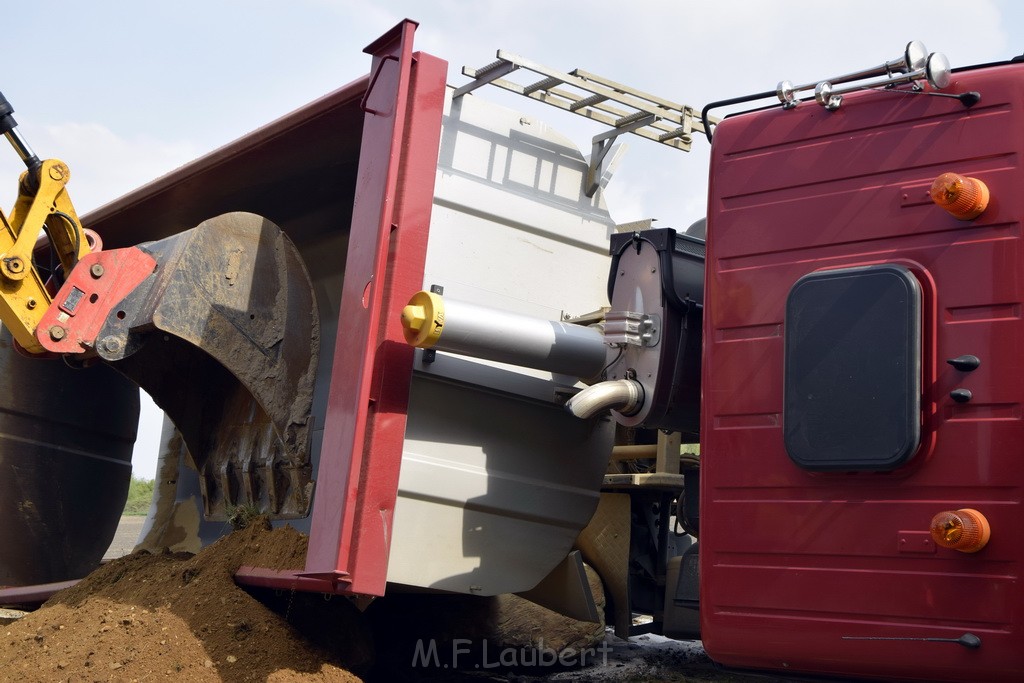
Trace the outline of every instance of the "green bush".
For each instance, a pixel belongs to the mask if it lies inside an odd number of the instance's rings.
[[[130,483],[127,501],[123,513],[125,515],[140,516],[147,515],[154,492],[155,481],[138,478],[133,476]]]

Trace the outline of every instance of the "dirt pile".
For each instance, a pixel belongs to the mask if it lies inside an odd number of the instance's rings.
[[[273,530],[263,521],[228,535],[198,554],[156,555],[138,552],[108,563],[73,587],[59,593],[38,610],[0,629],[0,678],[25,682],[181,680],[200,681],[359,681],[349,669],[363,670],[369,663],[371,649],[361,626],[359,612],[342,598],[334,598],[327,609],[322,596],[294,593],[260,596],[279,613],[236,586],[231,576],[244,563],[281,570],[303,566],[307,539],[289,527]]]
[[[535,668],[539,650],[553,661],[555,654],[595,649],[604,639],[604,623],[576,622],[514,595],[487,597],[395,592],[372,602],[363,613],[346,598],[290,591],[242,590],[232,580],[237,567],[250,564],[270,569],[302,568],[309,539],[288,526],[272,530],[264,517],[244,529],[233,532],[195,555],[135,553],[109,562],[71,588],[57,594],[40,609],[0,628],[0,680],[39,681],[268,681],[279,683],[322,681],[360,681],[359,675],[382,681],[458,678],[469,675]],[[605,606],[599,578],[589,574],[600,612]],[[550,661],[539,668],[552,669]]]

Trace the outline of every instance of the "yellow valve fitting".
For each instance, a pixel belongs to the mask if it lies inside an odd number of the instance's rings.
[[[423,348],[430,348],[434,346],[441,336],[445,322],[444,302],[441,296],[427,291],[419,291],[412,297],[407,305],[402,309],[401,320],[406,342],[414,347]]]

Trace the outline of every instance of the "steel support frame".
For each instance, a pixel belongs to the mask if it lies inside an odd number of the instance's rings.
[[[365,115],[338,330],[314,503],[308,556],[303,577],[330,582],[335,592],[384,595],[392,527],[402,455],[414,351],[404,341],[399,315],[410,294],[422,288],[444,102],[447,63],[429,55],[411,52],[416,23],[407,19],[365,49],[374,56],[369,85],[362,104]]]

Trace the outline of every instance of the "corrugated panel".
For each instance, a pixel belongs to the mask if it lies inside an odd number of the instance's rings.
[[[731,665],[932,680],[1010,680],[1022,677],[1024,658],[1019,649],[1024,602],[1019,575],[1024,553],[1024,537],[1018,529],[1024,480],[1020,349],[1024,346],[1021,225],[1024,181],[1024,66],[958,72],[948,91],[980,90],[982,102],[967,110],[956,100],[878,91],[848,97],[833,114],[809,103],[791,111],[774,110],[726,120],[715,135],[710,206],[702,486],[702,609],[705,646],[715,659]],[[784,309],[787,294],[797,279],[813,270],[895,262],[912,270],[924,291],[922,447],[908,465],[890,473],[821,474],[801,470],[786,456],[782,430]],[[934,512],[966,506],[981,509],[993,525],[992,542],[976,556],[934,548],[924,533]],[[927,189],[938,174],[951,170],[982,178],[993,192],[990,210],[973,222],[957,221],[927,200]],[[943,362],[968,352],[982,358],[981,368],[968,375]],[[967,631],[981,637],[978,650],[922,638],[956,638]],[[962,405],[948,395],[958,386],[972,390],[974,399]]]

